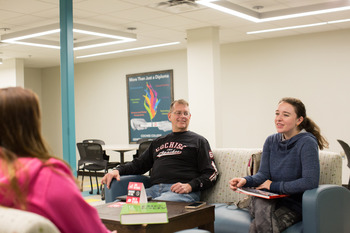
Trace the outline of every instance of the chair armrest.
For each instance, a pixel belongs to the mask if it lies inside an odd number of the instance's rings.
[[[115,179],[112,180],[110,187],[110,189],[109,190],[105,184],[105,201],[106,203],[115,201],[116,197],[120,196],[125,195],[127,194],[128,186],[129,182],[140,182],[144,183],[145,188],[147,188],[151,186],[150,180],[149,176],[141,175],[123,175],[125,176],[121,176],[120,181],[118,181]]]
[[[350,191],[342,186],[334,185],[320,185],[319,187],[314,189],[305,191],[303,195],[303,232],[308,233],[315,233],[338,232],[350,232],[350,223],[349,219],[350,213]]]
[[[35,213],[25,211],[11,208],[4,207],[0,207],[0,233],[11,233],[15,232],[28,233],[35,233],[39,232],[46,233],[58,233],[60,232],[56,226],[48,219],[42,216]]]

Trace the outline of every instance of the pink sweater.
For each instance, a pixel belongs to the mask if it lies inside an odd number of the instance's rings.
[[[25,166],[17,172],[17,176],[21,184],[25,182],[29,182],[29,190],[27,198],[28,207],[28,211],[36,213],[45,217],[52,221],[59,229],[63,233],[90,233],[99,233],[110,232],[102,223],[95,208],[89,205],[83,198],[74,180],[70,169],[62,162],[56,159],[50,159],[45,163],[35,158],[20,158],[19,161]],[[17,208],[11,198],[5,198],[0,190],[0,205]],[[0,183],[8,182],[1,170],[0,172]],[[1,159],[0,161],[0,169],[1,167]]]

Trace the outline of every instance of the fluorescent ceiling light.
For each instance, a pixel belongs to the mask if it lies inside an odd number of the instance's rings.
[[[195,2],[213,9],[239,17],[248,20],[255,22],[259,22],[258,15],[258,13],[251,11],[232,3],[224,1],[208,0],[201,0]],[[250,14],[253,13],[253,15]]]
[[[172,42],[168,43],[160,44],[146,46],[134,48],[119,50],[107,52],[93,54],[87,55],[78,56],[76,57],[77,59],[81,58],[85,58],[98,56],[114,54],[119,53],[133,51],[147,49],[159,47],[169,46],[178,44],[181,42]]]
[[[92,39],[87,41],[74,43],[74,50],[78,50],[90,48],[122,43],[134,41],[136,40],[136,35],[131,33],[124,32],[95,27],[81,24],[73,24],[73,32],[78,33],[100,37],[102,38],[97,39]],[[7,34],[1,36],[1,42],[7,43],[27,45],[33,46],[44,47],[49,48],[60,49],[59,40],[38,39],[37,37],[58,33],[60,32],[60,25],[57,23],[53,24],[35,28]]]
[[[326,22],[322,22],[324,23],[319,23],[303,25],[293,26],[278,28],[263,30],[248,32],[246,33],[249,34],[256,34],[270,32],[286,30],[301,28],[311,27],[316,26],[326,25],[328,23]]]
[[[350,22],[350,19],[345,19],[341,20],[329,21],[328,24],[341,23],[346,22]]]
[[[261,13],[245,8],[231,2],[223,0],[200,0],[195,2],[197,3],[226,13],[227,13],[256,23],[286,19],[307,16],[328,13],[340,11],[350,10],[350,1],[346,0],[323,3],[301,7],[298,7],[286,9],[267,12]]]
[[[302,28],[310,27],[319,26],[330,24],[340,23],[345,22],[349,22],[350,20],[350,19],[344,19],[342,20],[330,21],[326,22],[311,24],[301,25],[285,27],[270,29],[255,31],[247,32],[247,34],[256,34],[270,32],[286,30],[288,30]]]

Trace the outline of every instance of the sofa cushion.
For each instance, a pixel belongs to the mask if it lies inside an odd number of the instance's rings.
[[[342,159],[340,155],[340,154],[334,152],[324,151],[320,151],[319,153],[320,167],[320,180],[319,184],[331,184],[342,185]]]
[[[211,188],[202,192],[202,197],[201,199],[209,203],[236,203],[246,197],[246,195],[237,193],[229,189],[228,183],[232,178],[237,177],[242,177],[247,175],[247,169],[249,161],[252,155],[253,154],[261,152],[261,149],[253,149],[247,148],[241,149],[237,148],[223,149],[213,149],[214,159],[219,172],[219,177],[215,185]]]
[[[233,205],[219,204],[215,204],[215,220],[214,224],[215,232],[226,233],[246,233],[249,231],[249,227],[251,222],[251,218],[249,212],[245,209],[240,209]]]

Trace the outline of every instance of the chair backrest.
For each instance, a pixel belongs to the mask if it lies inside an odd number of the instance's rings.
[[[85,151],[85,149],[83,145],[83,143],[77,143],[77,146],[80,158],[78,162],[78,167],[84,163],[84,162],[87,158]]]
[[[97,139],[86,139],[82,141],[84,142],[82,143],[96,143],[101,145],[105,145],[105,142],[103,140]],[[109,155],[107,155],[105,150],[103,151],[104,155],[104,159],[108,161],[109,161],[109,157],[110,159]]]
[[[143,152],[147,150],[151,143],[152,143],[153,139],[149,138],[144,138],[137,141],[137,142],[139,145],[139,147],[136,153],[136,156],[134,157],[139,157]]]
[[[347,167],[348,166],[350,169],[350,146],[345,142],[339,139],[336,141],[338,141],[343,149],[348,161]]]
[[[104,153],[101,144],[97,143],[86,143],[82,142],[84,143],[77,143],[78,150],[80,155],[80,158],[79,163],[91,163],[98,164],[102,166],[104,166],[108,163],[107,162],[104,158]]]
[[[101,145],[105,145],[105,142],[103,140],[97,139],[86,139],[82,141],[84,142],[82,143],[97,143]]]

